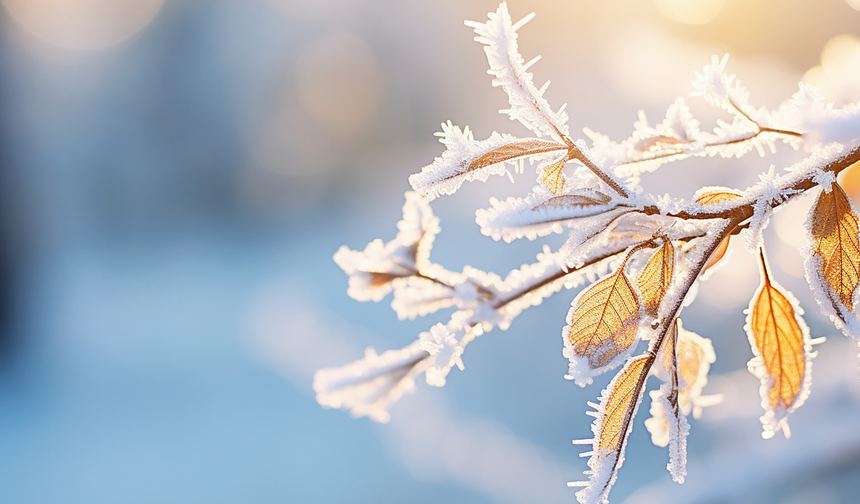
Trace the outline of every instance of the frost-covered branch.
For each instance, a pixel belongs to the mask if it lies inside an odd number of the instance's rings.
[[[763,437],[771,437],[778,429],[788,434],[788,419],[810,393],[813,339],[795,297],[781,287],[767,266],[762,234],[775,210],[809,191],[821,190],[806,223],[809,244],[802,250],[807,279],[822,310],[846,335],[860,339],[860,288],[860,218],[836,179],[837,175],[860,160],[860,103],[836,110],[806,85],[775,111],[755,107],[737,79],[726,72],[727,58],[716,58],[696,75],[693,94],[730,117],[705,132],[683,98],[670,105],[662,122],[651,127],[642,113],[630,137],[619,142],[585,128],[587,140],[570,137],[564,106],[554,111],[533,82],[529,67],[518,51],[516,31],[534,15],[514,24],[504,3],[483,22],[469,22],[487,56],[494,85],[506,91],[510,108],[501,111],[529,128],[537,138],[520,138],[495,132],[478,141],[469,129],[444,122],[440,136],[445,152],[408,179],[416,192],[407,192],[397,236],[387,243],[375,239],[360,252],[343,246],[334,257],[349,277],[348,294],[359,301],[379,301],[392,292],[391,305],[400,319],[429,315],[444,309],[454,310],[446,322],[437,323],[404,348],[377,355],[371,348],[363,358],[346,366],[318,371],[313,384],[320,403],[385,422],[389,408],[423,372],[429,385],[443,387],[453,366],[463,369],[464,350],[471,341],[494,328],[505,330],[522,311],[563,289],[590,283],[573,298],[562,330],[563,354],[570,362],[565,377],[584,387],[597,375],[620,368],[591,411],[593,438],[575,442],[590,445],[587,480],[570,485],[585,487],[576,494],[581,504],[605,503],[623,461],[625,448],[650,375],[664,382],[651,396],[649,428],[654,443],[669,448],[668,470],[679,484],[686,476],[687,421],[719,397],[702,395],[714,356],[712,342],[684,328],[680,316],[714,266],[722,260],[731,239],[739,234],[748,250],[760,258],[762,282],[750,301],[745,328],[753,357],[748,366],[761,383]],[[527,197],[491,198],[489,207],[475,212],[480,231],[496,240],[537,239],[556,233],[567,233],[566,243],[554,252],[545,244],[536,261],[502,275],[468,266],[458,273],[432,261],[429,253],[440,225],[430,206],[431,199],[455,193],[465,181],[485,181],[489,176],[524,171],[526,160],[536,168],[537,183]],[[666,163],[702,156],[742,157],[755,149],[763,156],[779,141],[807,154],[803,160],[778,172],[774,166],[758,175],[760,181],[747,188],[702,187],[689,199],[645,194],[638,185],[640,176]],[[648,349],[636,354],[642,340]]]

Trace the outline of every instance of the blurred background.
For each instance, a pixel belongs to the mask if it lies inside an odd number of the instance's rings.
[[[346,277],[330,258],[342,243],[358,250],[374,238],[392,239],[410,174],[443,152],[433,135],[443,120],[471,126],[479,139],[495,131],[526,135],[522,127],[495,112],[507,105],[503,91],[491,87],[483,52],[462,20],[484,20],[496,1],[298,0],[0,0],[0,503],[356,502],[549,503],[575,501],[565,482],[579,479],[586,466],[569,440],[591,435],[585,402],[596,398],[610,376],[583,390],[566,381],[560,332],[573,292],[566,291],[522,315],[507,332],[492,331],[468,347],[465,372],[453,371],[444,390],[423,386],[393,407],[391,424],[380,425],[317,406],[310,386],[314,369],[351,362],[370,344],[380,351],[404,346],[439,319],[399,322],[386,304],[359,304],[346,296]],[[537,83],[554,80],[546,96],[556,108],[567,101],[572,133],[586,126],[620,140],[628,135],[641,108],[654,123],[714,54],[731,53],[728,68],[746,84],[756,106],[777,107],[805,79],[838,105],[860,100],[860,1],[708,0],[509,1],[515,20],[535,10],[538,17],[520,30],[520,52],[544,57],[533,69]],[[674,486],[665,470],[668,454],[650,443],[641,408],[612,498],[612,503],[854,503],[860,489],[860,385],[856,347],[820,315],[802,276],[800,224],[813,200],[808,197],[777,214],[765,238],[777,280],[799,298],[814,337],[827,336],[814,363],[812,396],[792,418],[792,439],[761,440],[759,384],[744,366],[750,356],[742,313],[759,282],[755,259],[736,242],[725,266],[703,284],[697,302],[684,312],[685,327],[713,340],[718,359],[705,393],[723,393],[726,400],[692,423],[688,482]],[[480,235],[473,216],[491,197],[525,193],[535,180],[528,172],[512,184],[500,177],[433,202],[443,224],[432,257],[454,271],[466,264],[501,273],[534,259],[541,243],[498,244]],[[784,167],[803,156],[782,145],[776,153],[737,160],[703,159],[669,165],[642,180],[646,190],[689,198],[702,184],[745,188],[772,164]],[[709,121],[715,114],[693,100],[695,111]],[[860,184],[846,180],[846,189],[860,199]]]

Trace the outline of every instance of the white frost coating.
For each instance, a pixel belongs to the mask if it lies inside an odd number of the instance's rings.
[[[690,428],[683,411],[679,406],[676,417],[674,410],[669,402],[669,396],[672,390],[672,383],[663,383],[660,388],[649,393],[652,401],[649,412],[653,416],[645,421],[645,425],[651,434],[653,444],[663,447],[669,445],[669,462],[666,467],[675,482],[683,483],[686,476],[686,441]]]
[[[369,416],[372,420],[384,423],[389,420],[388,407],[405,393],[414,391],[415,377],[426,370],[427,384],[440,387],[445,385],[447,375],[455,364],[463,370],[462,355],[466,345],[484,332],[484,324],[471,322],[474,314],[470,311],[457,311],[447,324],[436,324],[430,331],[421,333],[415,342],[399,350],[389,350],[378,356],[372,348],[367,348],[365,357],[345,366],[319,370],[314,374],[313,388],[317,395],[317,400],[323,407],[348,409],[353,417]]]
[[[595,280],[598,276],[606,274],[613,259],[602,260],[576,271],[568,270],[563,264],[564,254],[560,252],[552,253],[548,245],[544,245],[543,252],[537,255],[538,263],[525,264],[518,269],[511,271],[504,281],[505,291],[502,304],[497,310],[502,319],[498,323],[499,329],[506,330],[514,318],[527,308],[541,304],[543,300],[564,288],[570,289]]]
[[[508,166],[513,167],[515,171],[521,172],[525,158],[529,158],[533,162],[545,159],[549,156],[558,157],[558,151],[566,151],[567,147],[559,144],[556,148],[549,142],[532,138],[520,139],[507,134],[499,134],[495,132],[486,140],[476,141],[468,126],[462,129],[449,122],[441,124],[442,131],[436,134],[446,149],[441,156],[434,159],[433,163],[422,168],[421,172],[409,175],[409,181],[413,189],[432,199],[442,195],[453,195],[466,181],[486,181],[490,175],[506,175]],[[487,154],[507,145],[524,142],[540,142],[544,147],[534,149],[535,153],[516,157],[486,165],[479,168],[469,169],[472,163]]]
[[[426,380],[429,386],[441,387],[445,385],[447,375],[455,364],[461,371],[464,367],[461,357],[467,344],[483,333],[483,328],[481,324],[470,325],[468,321],[472,316],[471,311],[461,311],[454,314],[448,324],[437,323],[429,332],[420,333],[418,348],[431,355],[426,368]]]
[[[438,310],[450,307],[455,305],[455,290],[448,286],[422,277],[411,276],[398,281],[394,291],[391,307],[395,312],[399,320],[412,319],[432,313]],[[448,284],[453,283],[454,279],[461,275],[450,274],[446,275],[449,280]],[[439,278],[440,274],[436,274],[433,278]]]
[[[314,373],[313,388],[317,395],[317,400],[323,407],[348,409],[353,417],[369,416],[374,421],[386,423],[390,418],[387,408],[405,393],[414,391],[414,380],[427,366],[430,355],[420,348],[421,341],[417,341],[400,350],[389,350],[378,356],[372,348],[367,348],[365,357],[343,367],[322,369]]]
[[[620,208],[607,197],[607,203],[602,205],[564,204],[565,198],[570,198],[579,194],[594,193],[595,191],[581,188],[575,192],[549,199],[544,195],[533,193],[526,199],[510,197],[503,202],[491,197],[490,201],[491,207],[486,209],[477,209],[476,214],[476,222],[481,228],[481,232],[497,241],[501,239],[509,243],[516,239],[525,238],[532,240],[554,233],[561,233],[566,228],[576,228],[581,233],[595,233],[610,222],[614,217],[630,209],[625,207]]]
[[[804,403],[810,392],[812,364],[812,359],[818,354],[812,350],[809,329],[802,317],[803,311],[794,295],[783,288],[771,278],[771,285],[781,292],[789,301],[793,309],[795,318],[802,332],[804,359],[804,374],[799,391],[790,405],[772,407],[770,400],[770,391],[774,384],[774,378],[768,374],[763,358],[756,344],[755,337],[751,329],[753,306],[761,291],[765,287],[764,276],[762,274],[762,282],[750,302],[749,307],[744,311],[747,314],[745,328],[754,356],[747,364],[749,371],[761,381],[760,393],[762,400],[761,404],[766,413],[760,418],[763,426],[762,438],[769,439],[782,428],[788,438],[787,415],[793,412]]]
[[[583,473],[589,478],[587,482],[569,482],[568,486],[574,487],[578,486],[585,487],[576,493],[576,498],[580,504],[608,504],[608,494],[617,477],[617,473],[624,461],[624,454],[629,435],[632,430],[633,422],[645,389],[644,383],[639,391],[639,395],[634,400],[634,404],[626,430],[622,435],[621,447],[617,450],[599,449],[600,436],[606,414],[605,407],[610,395],[622,373],[618,373],[602,392],[599,398],[599,404],[589,403],[596,411],[587,413],[595,418],[591,426],[593,435],[592,448],[588,462],[589,469]],[[627,365],[635,360],[648,358],[644,356],[629,360]]]
[[[575,354],[569,342],[569,337],[570,325],[567,325],[563,328],[562,335],[566,347],[563,350],[563,356],[569,359],[569,371],[563,378],[573,381],[582,388],[593,383],[593,378],[617,367],[624,362],[635,350],[639,341],[638,335],[629,347],[604,365],[596,368],[592,368],[587,357],[581,357]]]
[[[829,193],[832,187],[832,184],[836,183],[836,177],[832,171],[824,171],[820,169],[816,170],[812,180],[816,185],[820,186],[825,193]]]
[[[813,205],[804,224],[807,234],[807,244],[801,248],[800,252],[804,259],[804,270],[806,279],[823,314],[829,317],[836,327],[846,336],[860,341],[860,318],[853,309],[860,301],[860,288],[856,288],[852,296],[852,307],[847,307],[843,305],[841,300],[822,275],[822,258],[815,253],[814,242],[811,233],[815,205]],[[856,215],[857,213],[852,201],[849,198],[850,211]]]
[[[334,260],[349,276],[348,296],[359,301],[379,301],[394,289],[407,284],[407,278],[416,275],[420,269],[425,269],[430,266],[429,255],[435,236],[440,230],[438,217],[434,216],[427,200],[415,192],[406,192],[403,210],[403,219],[397,223],[398,233],[394,239],[386,243],[378,239],[369,243],[363,251],[354,251],[343,245],[334,255]]]
[[[668,400],[672,389],[671,369],[665,368],[664,351],[667,347],[663,346],[657,356],[658,362],[650,371],[665,382],[660,389],[650,393],[652,401],[650,409],[651,417],[645,421],[645,425],[650,433],[654,444],[663,447],[669,445],[670,460],[667,468],[676,482],[682,483],[686,474],[686,437],[690,431],[686,416],[692,414],[696,419],[700,416],[702,408],[720,402],[723,396],[701,396],[702,391],[707,382],[707,376],[711,365],[716,359],[711,341],[685,329],[679,318],[677,343],[678,383],[677,400],[678,410],[676,415]],[[692,371],[696,376],[684,376]]]
[[[683,414],[699,418],[703,408],[719,403],[723,397],[718,395],[703,396],[702,391],[707,384],[710,366],[717,360],[711,340],[686,329],[678,318],[678,363],[686,361],[698,364],[695,377],[688,383],[685,377],[679,372],[679,385],[678,404]],[[652,441],[658,446],[665,446],[668,442],[668,427],[663,419],[657,418],[646,422],[646,426],[652,435]],[[652,366],[652,373],[664,382],[671,383],[670,370],[664,367],[664,360],[663,347],[658,354],[659,365]],[[680,365],[688,370],[687,364]]]
[[[689,94],[693,96],[701,96],[712,105],[733,112],[736,106],[755,119],[756,110],[748,104],[749,94],[746,90],[734,76],[725,73],[725,67],[728,60],[728,54],[725,54],[721,60],[717,55],[712,56],[712,63],[700,71],[695,71],[696,79],[691,85],[697,90]]]
[[[860,136],[860,103],[849,104],[840,109],[834,108],[833,103],[825,103],[824,98],[819,95],[817,88],[808,84],[800,83],[800,90],[794,94],[790,103],[791,108],[784,114],[798,123],[798,127],[804,131],[809,141],[814,141],[824,145],[835,142],[847,146],[856,146],[858,136]]]
[[[496,12],[488,14],[489,20],[485,23],[466,21],[466,25],[474,29],[476,34],[475,40],[485,45],[484,49],[490,66],[488,73],[494,77],[492,84],[497,87],[502,87],[509,96],[510,109],[501,111],[515,119],[540,136],[550,136],[560,141],[568,136],[567,115],[562,109],[554,113],[543,95],[548,83],[539,89],[534,85],[531,74],[526,70],[536,59],[526,63],[518,51],[516,30],[534,17],[533,13],[513,25],[506,3],[502,2]]]
[[[707,233],[714,225],[712,220],[689,220],[685,221],[660,215],[647,215],[622,208],[611,215],[616,219],[597,234],[589,234],[589,228],[585,227],[572,229],[568,239],[560,251],[567,255],[565,262],[568,266],[574,268],[578,267],[597,252],[609,250],[623,250],[628,247],[650,239],[656,235],[664,234],[673,240]]]
[[[763,243],[763,233],[768,224],[773,211],[769,201],[763,199],[756,201],[753,205],[753,217],[750,219],[749,226],[744,233],[744,245],[748,252],[755,253]]]
[[[634,132],[628,139],[620,143],[610,142],[589,130],[585,132],[594,142],[593,150],[613,160],[617,165],[614,171],[617,176],[627,179],[635,179],[642,173],[654,171],[663,164],[699,154],[703,149],[702,143],[705,139],[699,128],[699,122],[693,117],[687,104],[682,98],[678,98],[667,110],[664,120],[653,127],[649,126],[644,112],[640,112],[639,120],[634,123]]]

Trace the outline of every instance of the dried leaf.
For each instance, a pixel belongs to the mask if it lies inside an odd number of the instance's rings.
[[[565,182],[563,175],[563,170],[568,160],[567,157],[565,157],[543,168],[544,174],[542,178],[542,181],[547,188],[555,194],[563,193]]]
[[[640,273],[638,280],[638,285],[644,307],[645,314],[653,317],[657,315],[659,305],[672,280],[674,265],[674,247],[670,240],[664,240],[663,245],[653,254]]]
[[[771,280],[764,251],[760,248],[760,266],[762,282],[749,304],[746,329],[755,356],[748,365],[750,371],[762,380],[762,404],[767,413],[761,418],[764,428],[763,437],[771,437],[784,420],[785,415],[800,406],[808,394],[810,368],[812,355],[808,329],[801,317],[802,312],[793,296]]]
[[[525,140],[501,146],[475,159],[470,163],[465,171],[471,171],[483,168],[491,165],[508,161],[516,158],[560,150],[566,150],[567,146],[553,142],[537,140]]]
[[[624,263],[614,273],[597,282],[579,294],[572,304],[563,333],[565,341],[565,354],[571,361],[569,378],[575,379],[579,385],[587,384],[591,376],[602,372],[612,365],[615,359],[629,350],[635,341],[639,322],[641,317],[641,303],[624,271]]]
[[[615,377],[601,396],[599,405],[595,405],[598,411],[589,413],[596,417],[591,427],[595,437],[590,442],[593,448],[588,464],[590,476],[588,482],[572,482],[568,486],[581,486],[586,487],[575,495],[580,503],[604,502],[609,491],[623,462],[623,453],[645,386],[650,366],[653,362],[652,357],[647,354],[629,360],[625,366]]]
[[[853,296],[858,284],[858,273],[860,273],[860,243],[858,243],[858,218],[851,209],[851,205],[845,193],[838,184],[832,183],[829,191],[822,191],[812,211],[811,234],[814,249],[813,255],[820,258],[819,269],[820,276],[832,290],[842,305],[850,311],[854,309]],[[838,314],[845,311],[834,306]],[[834,302],[833,296],[828,296]]]
[[[592,189],[580,189],[575,193],[553,197],[538,205],[532,209],[535,210],[542,208],[554,207],[585,206],[594,206],[605,205],[611,201],[611,197],[599,191]]]

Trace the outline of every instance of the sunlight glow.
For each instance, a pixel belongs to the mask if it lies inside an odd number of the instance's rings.
[[[856,80],[860,74],[860,39],[852,35],[844,34],[835,37],[827,42],[822,52],[821,59],[821,64],[827,74],[835,80]]]
[[[13,19],[30,33],[40,39],[60,48],[79,51],[100,50],[117,44],[139,32],[151,22],[164,4],[163,0],[0,0],[3,6]]]
[[[672,20],[683,23],[697,25],[708,23],[717,17],[723,9],[726,0],[655,0],[656,5],[663,15]]]

